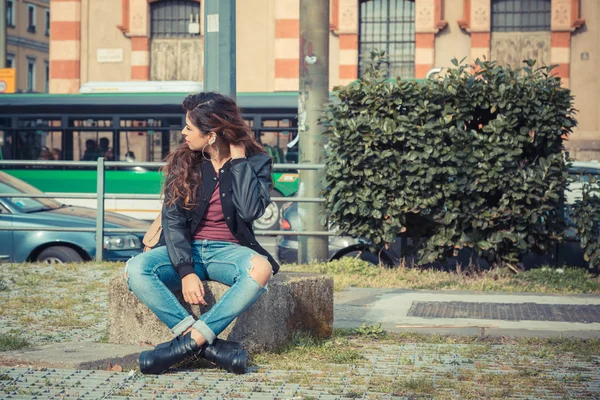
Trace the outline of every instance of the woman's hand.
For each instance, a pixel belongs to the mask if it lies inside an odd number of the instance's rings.
[[[185,276],[182,280],[182,291],[185,301],[190,304],[195,304],[208,305],[204,299],[205,294],[203,285],[201,281],[197,275],[192,273]]]
[[[232,159],[238,158],[242,158],[246,157],[245,147],[243,145],[239,145],[231,143],[230,144],[230,155]]]

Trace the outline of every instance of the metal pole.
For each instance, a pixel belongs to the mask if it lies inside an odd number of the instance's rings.
[[[0,68],[6,68],[7,48],[7,7],[6,9],[7,1],[5,0],[0,0]],[[12,12],[15,12],[14,7]]]
[[[329,96],[329,2],[321,0],[300,0],[300,54],[298,122],[299,148],[299,164],[306,163],[315,164],[324,162],[324,150],[326,143],[323,133],[324,129],[318,122]],[[299,237],[298,260],[301,263],[326,260],[328,255],[328,237],[303,237]],[[321,224],[322,205],[301,203],[299,207],[299,214],[303,229],[307,231],[326,231],[327,227]],[[300,171],[300,197],[320,197],[322,190],[322,180],[324,176],[324,170],[317,171]]]
[[[105,184],[104,161],[104,157],[97,158],[97,202],[96,225],[96,261],[101,262],[103,259],[103,244],[104,222],[104,204]]]
[[[205,0],[204,5],[204,36],[204,91],[216,91],[222,94],[235,98],[236,92],[236,0]]]

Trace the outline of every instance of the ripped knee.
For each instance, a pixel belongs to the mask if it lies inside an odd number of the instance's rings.
[[[254,255],[251,259],[251,263],[252,265],[248,273],[259,285],[265,287],[271,278],[272,276],[272,267],[269,261],[263,257],[259,256],[255,257]]]

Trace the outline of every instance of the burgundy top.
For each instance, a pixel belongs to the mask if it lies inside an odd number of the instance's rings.
[[[218,182],[211,197],[206,211],[202,219],[194,236],[194,240],[208,240],[223,241],[239,243],[239,242],[233,235],[226,224],[220,198],[219,182]]]

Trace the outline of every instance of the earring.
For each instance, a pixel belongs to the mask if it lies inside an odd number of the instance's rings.
[[[211,147],[214,142],[212,143],[208,143],[204,145],[201,152],[205,160],[210,161],[216,160],[218,158],[219,154],[219,150],[217,146],[215,146],[215,152],[216,154],[214,158],[207,157],[205,152],[205,148],[210,145]]]

